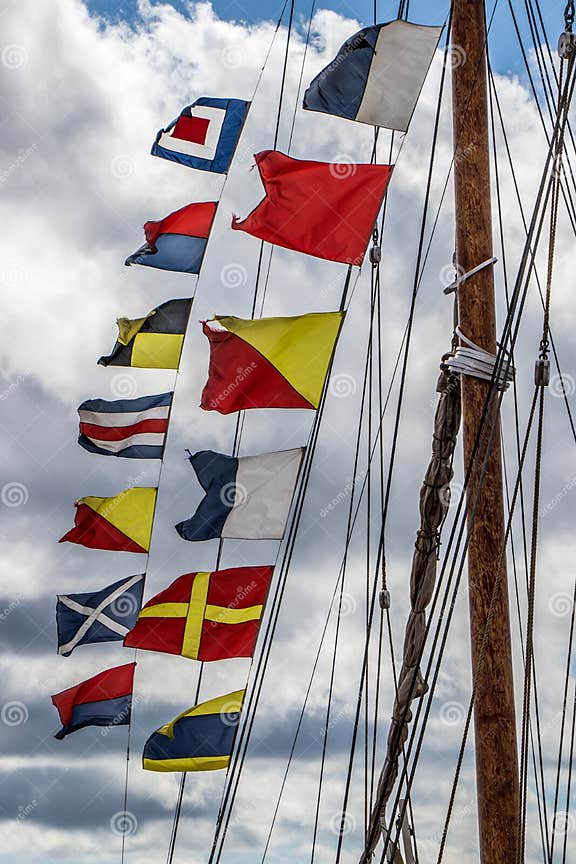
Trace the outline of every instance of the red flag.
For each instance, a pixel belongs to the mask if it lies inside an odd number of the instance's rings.
[[[242,230],[265,241],[321,258],[360,266],[364,256],[392,170],[390,165],[331,163],[297,160],[276,151],[263,151],[254,156],[267,195],[243,221],[233,217],[232,229]]]

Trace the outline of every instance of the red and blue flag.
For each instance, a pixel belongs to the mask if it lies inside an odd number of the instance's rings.
[[[146,243],[126,259],[125,265],[137,264],[172,271],[199,274],[217,207],[217,202],[203,202],[190,204],[170,214],[162,220],[145,222],[144,228]]]
[[[128,725],[130,721],[135,664],[134,662],[106,670],[66,690],[52,696],[52,702],[58,711],[62,725],[60,731],[54,736],[58,739],[62,739],[71,733],[87,726],[107,726]]]

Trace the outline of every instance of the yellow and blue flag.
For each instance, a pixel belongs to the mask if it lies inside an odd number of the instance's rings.
[[[240,717],[245,690],[240,690],[216,698],[192,707],[152,734],[145,745],[143,755],[143,769],[161,772],[205,771],[228,768]]]

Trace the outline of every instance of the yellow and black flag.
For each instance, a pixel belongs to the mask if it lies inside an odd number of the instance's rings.
[[[178,369],[184,338],[191,309],[192,299],[175,299],[166,302],[154,309],[143,318],[135,319],[119,318],[117,324],[119,333],[113,350],[109,355],[100,357],[98,361],[99,365],[165,369]]]

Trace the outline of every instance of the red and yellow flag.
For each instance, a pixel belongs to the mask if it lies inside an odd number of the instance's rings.
[[[135,487],[126,490],[111,498],[91,497],[80,498],[76,503],[75,526],[58,542],[71,542],[91,548],[119,551],[145,553],[149,551],[157,489],[152,487]]]
[[[179,655],[205,662],[240,657],[252,657],[273,570],[273,566],[233,568],[219,571],[190,573],[179,577],[166,589],[147,602],[141,611],[136,625],[124,640],[124,646]]]
[[[215,410],[223,414],[254,408],[294,408],[317,409],[344,316],[344,312],[314,313],[292,317],[279,317],[249,320],[228,316],[218,316],[202,325],[210,344],[210,363],[208,380],[203,391],[201,406],[206,410]]]

